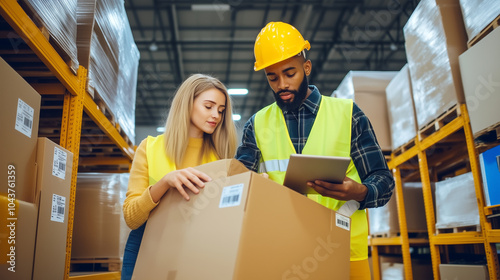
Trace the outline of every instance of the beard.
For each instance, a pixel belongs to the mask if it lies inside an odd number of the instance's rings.
[[[297,109],[302,103],[305,99],[307,94],[308,88],[308,83],[307,78],[304,71],[304,76],[300,86],[298,90],[281,90],[277,92],[272,92],[274,93],[274,97],[277,104],[283,111],[293,111]],[[280,93],[288,93],[293,94],[293,100],[291,101],[287,100],[285,101],[280,98]]]

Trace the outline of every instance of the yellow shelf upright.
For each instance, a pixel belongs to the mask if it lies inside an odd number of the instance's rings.
[[[80,93],[76,95],[65,94],[64,99],[63,112],[61,130],[60,145],[73,153],[73,167],[71,179],[71,188],[68,211],[68,224],[66,248],[65,279],[68,279],[69,275],[71,256],[72,238],[74,218],[75,200],[77,178],[79,157],[79,153],[83,112],[83,98],[85,90],[87,71],[84,67],[80,66],[78,70],[78,80],[80,84]]]
[[[395,182],[395,191],[397,207],[399,226],[400,224],[400,232],[402,251],[404,270],[406,280],[412,280],[413,278],[411,260],[409,244],[407,224],[405,208],[404,203],[403,190],[400,167],[395,167],[393,171]]]

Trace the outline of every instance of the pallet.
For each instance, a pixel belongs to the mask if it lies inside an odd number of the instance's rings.
[[[105,271],[112,272],[121,271],[122,260],[118,258],[117,259],[113,258],[91,258],[89,259],[72,259],[70,263],[70,271]]]
[[[474,134],[474,140],[476,148],[478,151],[478,153],[481,153],[500,144],[500,122],[497,123],[486,128]]]
[[[456,104],[445,112],[443,113],[435,119],[418,131],[418,136],[420,141],[421,141],[436,132],[447,124],[459,117],[461,115],[460,106]]]
[[[490,33],[496,28],[500,25],[500,15],[499,15],[478,34],[467,43],[468,48],[470,48]]]
[[[393,155],[396,157],[402,154],[415,146],[415,138],[412,139],[406,143],[402,145],[393,151]]]
[[[480,225],[473,225],[469,226],[465,226],[446,228],[436,229],[437,233],[440,234],[451,233],[470,232],[480,232],[481,230],[481,229]]]

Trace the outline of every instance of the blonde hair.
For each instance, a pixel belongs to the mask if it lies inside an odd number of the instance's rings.
[[[236,131],[232,116],[232,110],[230,97],[225,86],[217,79],[211,76],[203,74],[194,74],[185,80],[177,90],[171,105],[165,126],[165,133],[164,131],[166,153],[169,158],[174,160],[175,164],[179,166],[182,162],[187,146],[189,137],[188,133],[191,122],[191,114],[195,98],[200,94],[211,89],[217,89],[225,95],[226,99],[226,106],[221,121],[212,134],[203,134],[203,145],[200,157],[208,154],[211,150],[215,152],[219,159],[234,157],[236,149]]]

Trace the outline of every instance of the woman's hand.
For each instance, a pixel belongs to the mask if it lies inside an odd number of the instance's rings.
[[[211,178],[206,174],[191,167],[187,168],[173,171],[166,174],[161,180],[151,187],[150,191],[152,199],[155,203],[158,202],[168,189],[173,187],[177,189],[182,196],[187,200],[191,199],[190,198],[185,189],[186,188],[197,194],[199,193],[199,188],[203,188],[206,182],[211,181]]]

